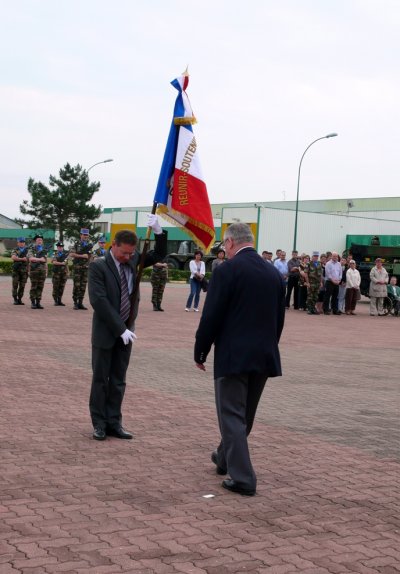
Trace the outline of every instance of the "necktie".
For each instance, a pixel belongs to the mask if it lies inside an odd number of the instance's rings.
[[[124,269],[125,265],[120,263],[121,292],[120,315],[124,323],[128,319],[130,311],[130,303],[128,285]]]

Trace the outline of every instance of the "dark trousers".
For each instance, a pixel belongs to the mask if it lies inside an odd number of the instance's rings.
[[[298,310],[299,304],[298,306],[299,296],[299,279],[298,275],[289,275],[287,284],[286,299],[286,307],[290,307],[290,303],[292,291],[294,291],[294,308]]]
[[[299,285],[299,289],[298,306],[301,309],[306,309],[306,303],[308,295],[307,286],[303,285]]]
[[[215,379],[215,396],[218,419],[222,440],[217,450],[218,456],[218,465],[227,470],[231,478],[237,482],[242,488],[252,489],[256,488],[257,479],[251,463],[247,440],[252,428],[258,404],[267,379],[267,375],[254,373],[255,374],[232,375]]]
[[[358,289],[354,288],[348,288],[346,289],[345,300],[345,312],[350,312],[355,310],[357,302],[358,293]]]
[[[126,384],[125,380],[131,352],[132,344],[125,345],[120,337],[111,349],[103,349],[92,346],[92,366],[93,374],[89,406],[93,427],[99,427],[104,430],[107,428],[116,428],[122,425],[122,418],[121,407],[125,391]]]
[[[328,279],[325,284],[325,288],[323,306],[323,311],[327,313],[330,309],[330,305],[333,312],[338,312],[338,298],[339,286],[333,283]]]

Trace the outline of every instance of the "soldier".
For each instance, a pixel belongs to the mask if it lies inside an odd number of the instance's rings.
[[[28,252],[24,237],[19,237],[17,240],[17,247],[12,252],[11,259],[13,260],[12,271],[12,294],[14,301],[14,305],[24,305],[22,298],[24,294],[24,291],[28,276],[28,260],[27,256]]]
[[[32,309],[44,309],[40,302],[41,302],[42,294],[47,273],[47,251],[43,245],[43,236],[38,234],[34,236],[33,241],[35,242],[28,251],[29,267],[29,275],[31,282],[30,296]]]
[[[168,264],[166,263],[159,262],[155,264],[154,263],[151,275],[152,297],[153,311],[165,311],[161,308],[161,304],[165,287],[168,277]]]
[[[55,252],[52,260],[53,268],[52,275],[53,293],[54,305],[57,306],[66,306],[62,301],[65,286],[68,276],[68,266],[67,259],[70,252],[64,250],[63,243],[57,242],[56,246],[57,250]]]
[[[321,263],[318,260],[319,256],[319,252],[314,251],[312,254],[312,258],[308,265],[304,268],[305,284],[307,287],[307,303],[306,301],[307,314],[312,315],[317,315],[321,314],[315,308],[318,297],[318,295],[323,283],[323,272]]]
[[[98,239],[98,244],[99,246],[94,252],[93,260],[100,258],[98,257],[103,257],[106,253],[105,245],[106,241],[104,237],[102,237]]]
[[[89,237],[89,229],[83,228],[80,231],[80,240],[76,242],[70,253],[70,256],[73,260],[73,292],[74,310],[88,310],[83,304],[83,299],[85,294],[87,283],[88,273],[88,269],[91,258],[93,245],[88,241]]]

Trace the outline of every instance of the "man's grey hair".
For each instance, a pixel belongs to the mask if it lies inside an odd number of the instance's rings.
[[[236,223],[232,223],[226,230],[224,234],[224,239],[231,238],[236,244],[249,243],[254,243],[254,237],[250,227],[245,223],[240,222]]]

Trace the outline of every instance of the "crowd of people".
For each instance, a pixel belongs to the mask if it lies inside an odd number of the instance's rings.
[[[264,260],[275,267],[281,275],[286,285],[286,309],[290,309],[292,299],[294,309],[306,311],[310,315],[330,314],[337,315],[356,315],[356,306],[361,297],[361,277],[356,263],[351,254],[342,257],[336,252],[321,253],[314,251],[311,256],[293,251],[291,258],[287,260],[285,251],[278,249],[274,259],[271,251],[263,251],[262,256]],[[400,300],[400,289],[397,285],[397,277],[391,276],[389,284],[389,275],[384,267],[382,258],[377,257],[375,261],[375,265],[370,271],[370,281],[369,292],[371,316],[380,316],[385,315],[384,303],[387,296],[391,299],[395,315],[399,314]]]

